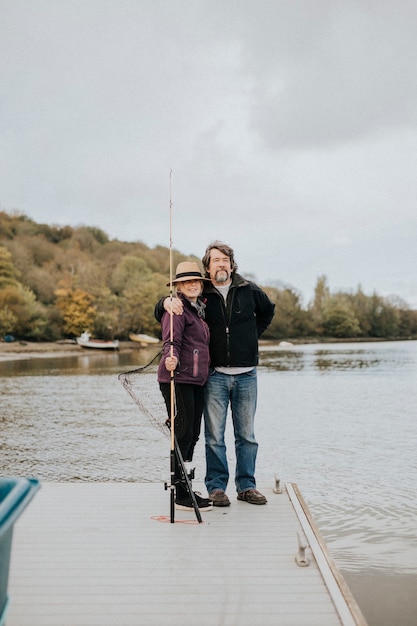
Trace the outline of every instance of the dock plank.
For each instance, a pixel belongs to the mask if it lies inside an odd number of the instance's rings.
[[[214,509],[203,514],[203,524],[198,524],[192,512],[176,512],[175,524],[169,523],[169,495],[159,483],[45,483],[15,526],[9,584],[10,604],[6,626],[83,626],[198,625],[252,626],[261,625],[303,626],[339,626],[343,624],[313,554],[309,551],[310,567],[299,567],[294,560],[298,547],[297,532],[304,532],[287,493],[275,494],[272,489],[262,488],[268,499],[267,506],[255,506],[232,499],[231,507]]]

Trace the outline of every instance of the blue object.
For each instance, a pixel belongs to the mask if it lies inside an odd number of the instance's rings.
[[[40,487],[39,480],[31,478],[1,478],[0,481],[0,626],[4,626],[6,612],[9,599],[7,592],[9,572],[11,548],[14,524],[26,507],[36,492]]]

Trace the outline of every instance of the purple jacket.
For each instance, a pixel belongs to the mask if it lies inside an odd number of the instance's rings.
[[[173,315],[173,355],[177,357],[178,363],[175,373],[175,383],[195,384],[203,387],[207,379],[210,361],[209,352],[209,330],[205,321],[198,316],[197,310],[193,308],[189,300],[178,293],[184,304],[184,315]],[[170,313],[164,312],[161,322],[162,332],[162,338],[164,342],[163,352],[158,369],[158,382],[170,382],[171,374],[165,367],[165,358],[170,355]]]

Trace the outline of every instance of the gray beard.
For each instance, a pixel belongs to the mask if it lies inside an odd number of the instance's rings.
[[[221,283],[225,283],[229,281],[230,280],[230,276],[228,272],[225,270],[220,270],[216,272],[215,277],[216,282]],[[222,274],[222,276],[219,276],[219,274]],[[223,276],[224,274],[225,276],[225,277]]]

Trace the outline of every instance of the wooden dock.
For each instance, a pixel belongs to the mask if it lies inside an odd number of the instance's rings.
[[[269,500],[267,506],[255,506],[239,501],[229,492],[232,503],[228,508],[216,508],[203,514],[203,523],[198,524],[193,512],[176,512],[174,524],[170,523],[169,495],[160,483],[43,483],[40,490],[15,525],[13,541],[9,585],[10,602],[6,622],[7,626],[204,626],[277,626],[367,626],[365,621],[344,580],[337,570],[296,486],[289,482],[279,495],[272,488],[259,487]],[[301,561],[308,559],[308,566],[297,565],[296,558]],[[306,549],[299,550],[299,538],[302,545],[308,545]]]

